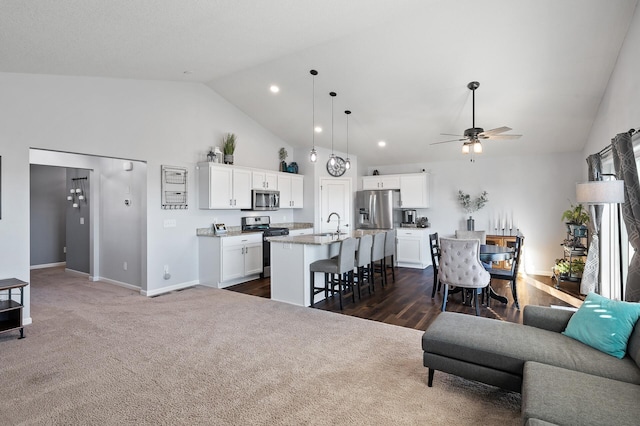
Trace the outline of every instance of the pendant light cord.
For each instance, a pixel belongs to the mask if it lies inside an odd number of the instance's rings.
[[[332,97],[331,106],[331,126],[332,132],[331,139],[332,151],[331,155],[334,156],[334,99],[337,94],[334,92],[330,92],[330,96]]]

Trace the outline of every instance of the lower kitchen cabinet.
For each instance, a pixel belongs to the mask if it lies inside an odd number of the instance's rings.
[[[400,228],[396,230],[397,239],[396,256],[397,266],[402,267],[416,268],[423,269],[431,265],[431,259],[429,247],[429,229],[425,228]]]
[[[200,284],[218,288],[222,288],[259,278],[263,270],[263,250],[262,233],[255,233],[236,236],[210,237],[199,237],[199,274]]]

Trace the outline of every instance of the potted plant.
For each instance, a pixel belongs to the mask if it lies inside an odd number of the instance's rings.
[[[580,203],[576,205],[571,204],[571,208],[563,212],[561,220],[565,221],[567,225],[568,231],[575,237],[582,237],[586,236],[587,229],[585,225],[589,222],[589,214]]]
[[[228,133],[227,135],[223,137],[223,146],[224,160],[225,164],[234,164],[234,156],[233,156],[236,146],[236,135],[232,133]]]
[[[288,154],[285,148],[281,147],[279,151],[280,169],[281,172],[286,172],[287,170],[286,157],[287,159]]]
[[[585,267],[585,263],[581,258],[577,258],[570,261],[566,259],[557,259],[554,268],[555,273],[563,278],[581,278]]]

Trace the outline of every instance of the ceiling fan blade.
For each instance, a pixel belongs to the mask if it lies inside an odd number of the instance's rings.
[[[502,135],[490,135],[482,139],[502,140],[517,139],[521,137],[523,135],[517,134],[506,134]]]
[[[443,141],[432,143],[429,145],[434,145],[453,142],[467,141],[467,139],[465,138],[463,139],[456,139]]]
[[[454,134],[446,133],[442,133],[439,135],[455,136],[459,137],[463,137],[465,135]]]
[[[507,132],[506,131],[512,130],[511,128],[505,126],[497,128],[484,131],[480,134],[491,135]]]

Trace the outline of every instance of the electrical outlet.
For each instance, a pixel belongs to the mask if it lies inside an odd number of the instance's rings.
[[[128,263],[125,261],[123,264],[123,270],[127,271],[128,269]]]
[[[83,225],[84,225],[85,222],[84,217],[80,217],[80,224]]]

